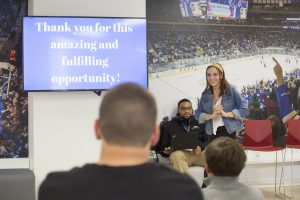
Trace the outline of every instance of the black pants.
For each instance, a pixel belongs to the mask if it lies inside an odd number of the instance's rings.
[[[208,139],[209,143],[213,141],[215,139],[219,137],[226,136],[224,137],[229,137],[233,139],[235,139],[236,135],[236,133],[235,132],[230,134],[227,131],[225,127],[226,126],[221,126],[217,128],[217,130],[216,135],[212,134],[213,135],[208,135]]]
[[[213,140],[214,140],[219,137],[229,137],[233,139],[235,139],[236,135],[236,133],[235,132],[230,134],[227,131],[225,127],[226,126],[221,126],[217,128],[217,130],[216,135],[212,134],[213,135],[208,135],[208,140],[210,144]],[[204,170],[204,178],[208,176],[206,170]],[[206,186],[203,182],[202,187],[203,188],[207,187]]]

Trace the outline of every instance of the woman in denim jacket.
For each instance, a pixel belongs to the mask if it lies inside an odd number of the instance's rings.
[[[209,143],[213,140],[218,137],[224,136],[228,136],[234,139],[236,135],[236,131],[239,131],[243,129],[242,119],[247,116],[249,112],[246,101],[242,97],[235,87],[231,86],[226,79],[224,70],[221,64],[216,63],[207,67],[206,72],[206,88],[203,92],[197,108],[196,114],[199,118],[199,123],[205,123],[206,132],[209,136]]]

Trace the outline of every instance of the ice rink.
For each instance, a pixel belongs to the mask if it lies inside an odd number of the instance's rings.
[[[196,109],[197,103],[197,98],[199,98],[206,85],[205,72],[207,65],[197,66],[189,71],[185,71],[175,70],[158,74],[158,79],[155,74],[149,80],[149,86],[150,90],[154,95],[156,99],[158,108],[158,122],[160,122],[164,116],[169,116],[169,118],[176,115],[177,102],[183,98],[187,98],[192,101],[194,109]],[[275,76],[273,70],[275,64],[271,57],[275,57],[281,65],[283,69],[283,73],[292,71],[292,70],[300,67],[296,62],[295,56],[281,55],[263,55],[266,66],[265,68],[262,60],[262,56],[256,56],[220,62],[224,68],[226,77],[230,84],[235,85],[240,91],[243,86],[252,85],[261,80],[274,80]],[[275,153],[254,152],[250,151],[247,156],[248,158],[248,163],[271,163],[275,161]],[[300,160],[300,150],[294,150],[294,160]],[[286,157],[286,161],[290,161],[290,150],[287,150]],[[290,63],[286,62],[287,57],[290,59]]]
[[[157,79],[155,75],[154,78],[149,78],[149,86],[150,90],[154,95],[157,101],[158,111],[158,121],[161,121],[164,116],[174,116],[176,112],[177,102],[183,98],[187,98],[192,101],[194,109],[196,109],[197,103],[197,98],[199,98],[206,85],[205,72],[207,65],[197,66],[190,70],[183,72],[179,70],[159,73]],[[275,76],[273,70],[275,64],[271,57],[275,57],[281,65],[283,69],[283,73],[292,71],[294,69],[299,68],[299,64],[296,63],[296,59],[294,56],[282,55],[263,55],[263,60],[261,55],[258,56],[237,59],[220,62],[224,68],[226,77],[230,84],[235,85],[240,91],[243,86],[252,85],[261,80],[274,80]],[[290,63],[286,62],[287,57],[290,59]],[[264,67],[262,60],[267,65]]]

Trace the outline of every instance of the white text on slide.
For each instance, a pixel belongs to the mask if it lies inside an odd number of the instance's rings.
[[[60,86],[67,86],[71,84],[84,83],[109,83],[112,85],[120,82],[120,76],[118,72],[116,75],[111,75],[106,73],[102,73],[102,74],[98,76],[88,75],[87,74],[80,76],[54,76],[51,78],[51,82]]]

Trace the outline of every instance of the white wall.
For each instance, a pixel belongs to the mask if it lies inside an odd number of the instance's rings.
[[[83,1],[79,0],[50,0],[52,1],[44,0],[31,0],[33,4],[29,6],[32,10],[32,15],[51,16],[98,16],[107,17],[111,16],[116,17],[145,17],[146,15],[145,9],[146,5],[145,0],[125,0],[127,1],[121,0],[87,0]]]
[[[33,168],[36,178],[37,187],[49,171],[67,169],[77,165],[81,165],[87,162],[94,162],[98,159],[99,151],[99,142],[95,140],[93,128],[93,123],[97,116],[100,99],[97,95],[91,92],[72,92],[70,93],[29,93],[29,100],[30,104],[29,127],[30,135],[33,136],[33,143],[30,144],[33,149],[30,156],[32,163],[31,168]]]
[[[31,151],[30,152],[31,167],[34,171],[36,178],[36,186],[38,187],[48,172],[55,170],[69,169],[75,166],[80,166],[88,162],[94,162],[98,160],[100,146],[98,141],[95,140],[93,126],[98,113],[98,109],[101,98],[92,92],[58,92],[54,93],[29,93],[29,120],[30,142]],[[145,17],[145,0],[84,0],[29,0],[29,15],[52,16],[105,16],[128,17]]]

